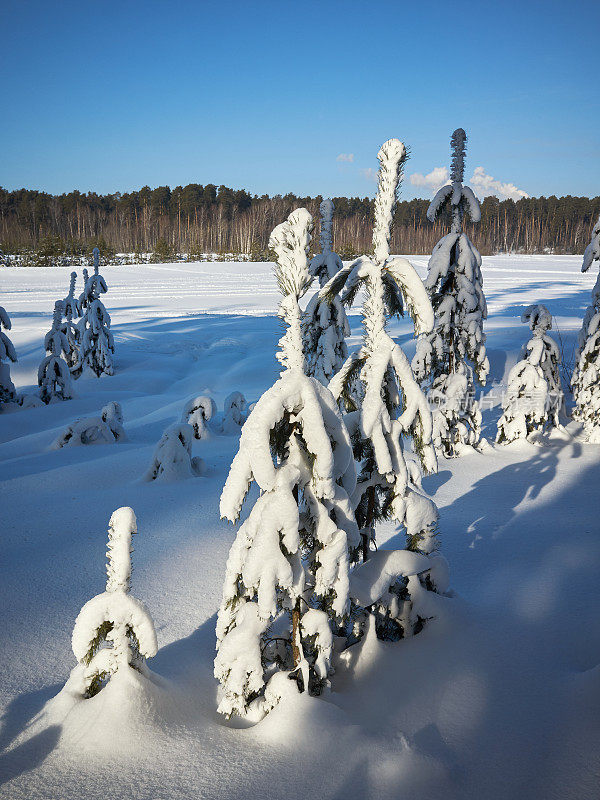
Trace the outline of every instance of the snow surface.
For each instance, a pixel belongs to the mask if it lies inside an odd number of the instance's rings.
[[[205,464],[203,478],[169,483],[140,481],[164,429],[180,420],[186,401],[203,393],[216,400],[215,432],[226,396],[238,389],[251,405],[276,379],[281,369],[274,356],[282,327],[276,315],[279,296],[270,264],[203,263],[104,267],[109,293],[104,296],[116,344],[114,377],[80,377],[75,400],[0,415],[0,590],[1,594],[0,687],[0,797],[12,800],[58,799],[257,798],[414,798],[418,800],[586,800],[597,797],[599,774],[600,629],[597,622],[600,579],[598,496],[600,446],[579,442],[574,423],[539,446],[523,441],[440,463],[440,472],[422,481],[439,508],[442,550],[450,566],[452,597],[436,597],[435,619],[413,638],[386,645],[369,636],[339,665],[333,653],[332,691],[313,699],[282,685],[285,697],[263,721],[249,729],[217,715],[214,673],[215,621],[234,527],[219,520],[218,499],[239,439],[217,433],[192,445]],[[135,538],[133,589],[155,620],[159,651],[148,663],[153,679],[128,671],[91,699],[73,704],[64,694],[52,704],[75,664],[69,639],[80,607],[103,589],[107,519],[120,505],[134,508],[142,534]],[[570,361],[596,274],[580,274],[581,256],[496,256],[482,259],[489,316],[485,326],[491,368],[483,411],[484,435],[493,440],[500,411],[501,386],[529,335],[519,316],[527,305],[543,302],[554,316],[553,335]],[[19,363],[9,365],[17,390],[33,393],[55,299],[66,296],[69,268],[1,268],[0,301],[10,315]],[[57,435],[77,417],[94,416],[111,400],[122,404],[127,442],[51,450]],[[411,358],[414,348],[410,319],[389,327]],[[382,548],[404,545],[391,524],[377,530]],[[361,334],[356,309],[349,314],[355,346]],[[424,277],[427,255],[409,258]]]

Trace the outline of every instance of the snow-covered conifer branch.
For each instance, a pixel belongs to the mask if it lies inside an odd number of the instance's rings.
[[[591,305],[587,309],[579,336],[577,360],[571,383],[575,402],[574,418],[583,424],[585,437],[589,442],[600,443],[600,273],[591,292]],[[600,267],[600,218],[594,227],[591,240],[585,251],[582,267],[582,271],[587,271],[596,261]]]
[[[17,363],[17,358],[16,352],[11,340],[3,330],[11,330],[11,321],[9,316],[3,307],[0,307],[0,404],[14,402],[16,399],[16,390],[10,376],[10,366],[8,362]]]
[[[304,348],[307,361],[307,374],[315,377],[326,386],[333,376],[342,366],[348,355],[345,339],[350,333],[350,327],[341,299],[333,289],[331,281],[343,268],[342,260],[332,249],[332,232],[333,202],[326,198],[321,204],[321,232],[320,237],[322,252],[314,256],[309,267],[310,274],[318,278],[321,287],[311,299],[305,311],[303,328]],[[338,283],[340,291],[343,287],[343,283]],[[328,289],[323,292],[325,285]]]

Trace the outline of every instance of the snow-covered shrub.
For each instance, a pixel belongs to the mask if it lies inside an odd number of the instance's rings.
[[[521,316],[521,321],[529,323],[533,336],[522,349],[519,362],[509,372],[507,392],[503,404],[503,414],[498,424],[497,443],[508,443],[521,438],[526,438],[533,432],[546,432],[555,427],[560,427],[559,414],[565,402],[560,381],[560,352],[558,346],[546,332],[552,328],[552,316],[544,305],[530,305]]]
[[[192,457],[192,445],[194,437],[194,430],[192,425],[184,423],[175,423],[165,430],[155,450],[151,464],[143,479],[149,481],[157,480],[172,481],[198,476],[202,473],[203,465],[202,460],[197,457]]]
[[[25,393],[18,396],[18,402],[22,409],[27,410],[35,408],[43,407],[45,405],[41,399],[38,394]]]
[[[16,363],[17,359],[15,348],[7,335],[2,329],[11,330],[11,321],[7,313],[3,307],[0,307],[0,405],[7,403],[14,403],[16,399],[16,391],[10,376],[10,366],[8,362]]]
[[[591,303],[586,312],[579,336],[579,344],[576,367],[572,379],[572,387],[575,401],[574,418],[583,424],[586,438],[590,443],[600,443],[600,273],[592,290]],[[592,238],[585,251],[582,267],[584,273],[596,261],[600,267],[600,218],[593,229]]]
[[[363,562],[371,558],[370,544],[375,541],[375,526],[378,521],[391,518],[405,530],[407,548],[425,556],[433,552],[438,545],[436,534],[438,515],[437,507],[421,488],[421,470],[434,471],[437,465],[432,439],[432,420],[427,400],[415,379],[405,353],[386,331],[388,318],[408,308],[414,320],[416,332],[430,332],[433,326],[433,311],[426,289],[411,264],[406,259],[390,257],[389,246],[394,205],[406,155],[404,145],[395,138],[383,144],[378,156],[381,165],[375,206],[374,255],[361,257],[338,273],[329,284],[333,291],[344,285],[344,301],[351,302],[360,288],[364,288],[365,296],[362,310],[364,334],[360,350],[352,354],[330,384],[334,396],[343,398],[347,411],[344,418],[351,434],[356,462],[360,465],[360,474],[352,502],[361,532]],[[400,638],[414,632],[394,617],[398,604],[391,603],[384,614],[379,612],[377,631],[382,638]],[[410,605],[412,598],[405,577],[395,589]],[[385,603],[391,586],[383,577],[385,592],[378,609]],[[354,603],[360,608],[361,602],[353,596]],[[438,589],[430,579],[428,587]]]
[[[107,292],[107,287],[103,277],[99,273],[99,255],[94,251],[94,274],[86,278],[87,273],[84,269],[85,287],[79,303],[84,312],[79,324],[81,336],[81,361],[82,369],[88,366],[99,378],[101,374],[114,375],[114,370],[112,356],[114,352],[114,340],[110,329],[111,321],[110,316],[99,298],[100,294]]]
[[[70,350],[66,335],[62,332],[61,327],[63,312],[63,301],[56,301],[54,310],[52,327],[45,337],[44,344],[47,354],[40,364],[38,371],[38,384],[40,388],[40,397],[45,404],[58,400],[65,400],[73,398],[73,390],[69,368],[66,359],[69,355]]]
[[[474,223],[481,217],[479,204],[471,189],[462,185],[467,137],[463,129],[457,129],[452,135],[451,183],[439,189],[426,214],[432,223],[448,208],[451,213],[451,232],[437,243],[430,258],[426,286],[431,298],[435,315],[435,325],[432,331],[420,336],[412,365],[416,378],[431,395],[431,400],[437,407],[434,413],[434,441],[437,449],[447,457],[459,455],[462,444],[478,446],[481,435],[481,412],[475,400],[475,377],[484,386],[490,366],[486,354],[483,321],[487,316],[487,307],[482,288],[481,256],[462,229],[463,216],[468,213]]]
[[[191,425],[194,431],[195,438],[199,440],[207,437],[208,433],[208,428],[207,423],[214,415],[216,411],[216,405],[213,399],[208,396],[202,395],[192,399],[185,405],[181,419],[181,423],[186,423]]]
[[[120,670],[133,669],[147,676],[146,659],[155,655],[157,651],[156,633],[152,619],[144,604],[130,595],[131,559],[131,537],[138,532],[135,514],[131,508],[121,507],[112,514],[109,526],[107,576],[106,591],[94,597],[83,606],[76,620],[72,636],[72,649],[79,663],[69,681],[80,685],[82,696],[89,698],[97,694],[111,677]]]
[[[81,329],[73,321],[74,318],[79,317],[81,313],[78,302],[74,296],[75,285],[77,276],[76,272],[72,272],[70,278],[69,292],[63,303],[63,312],[65,319],[61,324],[60,330],[64,335],[68,344],[69,349],[65,357],[68,366],[72,377],[77,378],[82,373],[81,352],[81,340],[82,336]]]
[[[307,374],[315,377],[326,386],[331,379],[344,363],[348,355],[345,339],[350,333],[350,328],[344,307],[338,295],[330,293],[327,297],[322,297],[321,292],[317,291],[307,306],[304,317],[304,344],[307,362]],[[342,260],[332,249],[332,225],[334,205],[331,199],[324,199],[320,205],[321,219],[320,240],[321,252],[314,256],[310,263],[309,270],[310,274],[318,278],[321,289],[343,268]]]
[[[120,404],[114,401],[109,403],[103,408],[99,417],[90,417],[77,420],[66,428],[53,443],[53,449],[59,449],[66,446],[74,446],[94,444],[106,444],[123,441],[126,437],[123,427],[123,416]]]
[[[222,432],[226,434],[239,435],[242,426],[245,420],[245,407],[246,401],[244,395],[238,391],[234,391],[224,400],[224,410],[222,424]]]
[[[329,671],[332,628],[348,616],[349,552],[357,548],[360,540],[348,497],[355,489],[356,475],[350,440],[333,395],[317,379],[306,375],[299,301],[310,285],[307,257],[312,219],[307,210],[299,209],[273,231],[269,245],[277,254],[276,274],[283,297],[278,310],[287,327],[277,357],[284,368],[278,381],[259,398],[242,429],[239,450],[233,461],[220,501],[221,516],[236,522],[252,482],[262,491],[245,522],[241,525],[229,554],[221,607],[218,613],[215,676],[220,682],[219,711],[225,714],[267,713],[282,694],[274,688],[281,674],[294,669],[300,685],[318,694]]]

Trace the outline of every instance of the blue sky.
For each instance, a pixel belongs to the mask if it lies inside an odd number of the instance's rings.
[[[255,192],[366,196],[374,194],[377,149],[384,140],[395,135],[411,148],[402,197],[429,196],[440,174],[430,172],[449,163],[449,134],[460,125],[469,135],[468,176],[479,166],[482,187],[495,178],[504,194],[519,189],[531,195],[600,195],[600,107],[598,43],[600,4],[597,0],[500,2],[399,2],[322,0],[318,2],[208,0],[159,2],[130,0],[95,2],[0,0],[3,45],[0,51],[2,110],[0,129],[0,184],[10,189],[25,187],[60,193],[74,188],[104,192],[167,184],[216,183]]]

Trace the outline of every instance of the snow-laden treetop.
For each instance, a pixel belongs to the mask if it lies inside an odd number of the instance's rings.
[[[521,322],[528,323],[531,330],[538,335],[542,335],[552,328],[552,315],[544,305],[538,304],[534,304],[527,307],[521,316]]]
[[[481,217],[479,202],[470,188],[463,185],[467,136],[463,128],[458,128],[453,133],[451,139],[452,158],[451,162],[450,183],[440,188],[431,202],[427,212],[428,219],[432,222],[440,215],[445,207],[449,204],[452,216],[452,222],[451,233],[460,233],[462,229],[462,218],[467,211],[473,222],[479,222]]]
[[[291,213],[287,219],[273,230],[269,240],[269,247],[276,253],[277,259],[275,273],[278,284],[283,296],[278,313],[287,325],[286,333],[279,341],[281,349],[276,357],[285,368],[304,370],[304,359],[302,335],[302,316],[299,306],[299,300],[307,290],[312,280],[309,270],[308,259],[308,249],[310,244],[313,221],[309,212],[303,207]]]
[[[464,169],[467,137],[464,129],[460,128],[454,131],[451,137],[452,159],[451,164],[450,177],[452,183],[462,183],[464,178]]]
[[[122,591],[128,593],[130,588],[131,568],[131,535],[137,533],[137,521],[133,509],[129,507],[122,507],[113,512],[109,524],[108,550],[106,554],[108,559],[107,568],[107,577],[106,592]]]
[[[320,233],[320,239],[321,249],[324,254],[332,250],[333,234],[332,236],[333,218],[334,206],[333,201],[329,198],[325,198],[320,205],[321,222]]]
[[[405,146],[400,140],[394,138],[386,141],[379,150],[378,157],[380,168],[378,176],[378,189],[375,201],[375,222],[373,234],[374,253],[375,263],[382,265],[390,255],[389,250],[392,217],[395,204],[397,190],[401,177],[403,165],[407,158]]]

